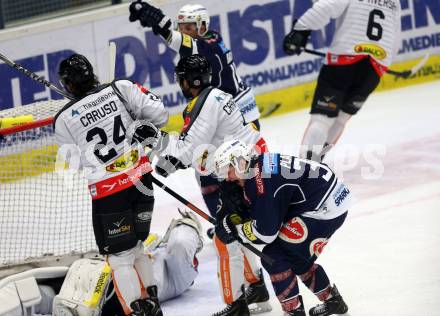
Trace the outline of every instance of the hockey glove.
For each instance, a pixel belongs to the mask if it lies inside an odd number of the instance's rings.
[[[143,10],[147,8],[148,4],[139,0],[139,1],[132,2],[129,7],[129,13],[130,11],[129,20],[130,22],[134,22],[140,19],[140,16],[143,11]]]
[[[160,9],[153,6],[145,2],[137,1],[131,4],[129,9],[130,11],[130,15],[129,19],[131,23],[139,19],[141,25],[144,27],[153,27],[154,34],[159,34],[164,29],[169,30],[172,23],[170,19],[164,15]]]
[[[163,157],[160,157],[158,162],[156,165],[155,169],[156,173],[157,173],[163,177],[166,177],[179,169],[185,169],[188,167],[187,166],[183,164],[180,160],[172,156],[168,155],[167,155]]]
[[[128,138],[131,143],[137,142],[144,146],[160,152],[162,150],[167,146],[169,139],[168,133],[162,131],[156,127],[151,122],[144,120],[140,121],[135,121],[130,127],[128,133],[127,131]]]
[[[292,30],[285,37],[283,42],[283,46],[284,52],[288,55],[295,55],[293,54],[299,55],[301,54],[306,45],[311,32],[310,30],[294,30],[295,25],[297,21],[296,19],[293,23]]]
[[[231,214],[224,217],[220,221],[220,218],[217,218],[217,223],[215,226],[215,234],[220,241],[225,244],[229,244],[237,240],[239,240],[237,228],[234,223],[234,215],[237,215],[235,214]]]

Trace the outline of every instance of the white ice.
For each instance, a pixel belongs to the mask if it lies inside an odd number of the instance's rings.
[[[327,157],[328,163],[335,167],[357,197],[358,202],[352,209],[346,222],[333,237],[318,262],[324,266],[332,282],[336,283],[349,307],[349,314],[353,316],[372,315],[402,316],[407,315],[440,315],[440,101],[440,80],[430,83],[372,95],[358,115],[352,118],[337,145]],[[207,316],[223,308],[217,281],[215,252],[211,241],[207,241],[200,256],[200,274],[192,288],[180,297],[163,304],[164,315],[180,315]],[[295,154],[308,121],[308,110],[262,120],[263,134],[269,144],[270,151]],[[159,232],[165,230],[170,218],[177,215],[176,207],[183,207],[160,189],[155,191],[157,200],[152,229]],[[171,187],[195,204],[202,206],[202,199],[191,171],[180,171],[164,181]],[[305,287],[300,287],[307,310],[319,302]],[[261,315],[283,315],[278,302],[271,289],[273,311]],[[368,159],[369,153],[376,160]],[[204,222],[205,229],[210,226]],[[383,165],[383,174],[379,173]]]

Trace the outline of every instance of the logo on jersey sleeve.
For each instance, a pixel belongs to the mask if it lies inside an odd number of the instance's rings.
[[[308,230],[306,225],[300,217],[295,217],[283,225],[279,233],[279,238],[287,242],[297,244],[302,242],[306,240],[308,236]]]
[[[324,248],[327,244],[328,243],[328,239],[324,238],[319,238],[315,239],[311,242],[309,247],[310,253],[311,256],[315,255],[317,257],[321,254]]]
[[[387,56],[387,54],[385,50],[381,47],[377,45],[373,44],[363,43],[365,44],[359,44],[354,47],[354,51],[359,54],[366,53],[379,60],[384,60]]]
[[[257,195],[264,195],[265,193],[265,189],[264,184],[260,170],[260,165],[258,162],[256,165],[255,180],[257,192],[256,191]]]
[[[266,153],[265,155],[264,153],[263,166],[263,171],[264,173],[277,174],[278,172],[278,155],[270,153]]]

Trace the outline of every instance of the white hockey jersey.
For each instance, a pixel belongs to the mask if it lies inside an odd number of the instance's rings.
[[[231,95],[216,88],[209,87],[202,91],[200,95],[192,100],[184,111],[185,123],[182,134],[178,137],[171,138],[170,142],[165,150],[162,154],[174,156],[187,166],[191,165],[195,168],[201,171],[212,170],[213,162],[213,154],[217,148],[227,140],[238,139],[248,144],[256,144],[259,142],[265,142],[261,139],[260,134],[252,124],[245,124],[243,117],[237,106],[234,102]],[[193,113],[198,111],[198,115]]]
[[[168,120],[168,114],[160,98],[139,85],[127,80],[116,80],[113,85],[102,85],[81,99],[70,102],[57,114],[54,120],[56,142],[60,145],[59,156],[64,157],[70,157],[68,161],[72,168],[77,167],[84,169],[90,184],[95,183],[118,176],[139,165],[143,159],[143,149],[136,144],[130,144],[125,136],[130,126],[135,120],[148,120],[158,127],[164,126]],[[78,158],[76,162],[73,158]]]
[[[316,30],[320,29],[329,23],[330,19],[337,19],[337,25],[332,44],[329,50],[329,52],[335,55],[370,55],[380,64],[387,67],[391,64],[393,59],[397,52],[399,43],[401,27],[401,6],[399,0],[319,0],[307,11],[298,20],[294,28],[296,30]]]

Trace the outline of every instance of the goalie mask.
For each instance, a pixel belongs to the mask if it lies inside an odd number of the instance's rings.
[[[222,179],[226,179],[228,176],[229,167],[231,166],[235,169],[236,173],[242,175],[246,174],[249,170],[253,156],[254,156],[253,149],[241,141],[237,140],[233,140],[224,143],[217,149],[214,155],[215,173],[218,178]]]
[[[178,63],[175,69],[175,79],[179,84],[185,97],[191,99],[193,96],[189,90],[189,88],[203,88],[210,85],[211,81],[211,67],[206,57],[196,54],[182,58]],[[185,87],[183,82],[185,79],[188,83],[188,87]]]
[[[76,97],[82,97],[97,86],[100,85],[93,71],[93,68],[91,64],[85,56],[78,54],[74,54],[67,58],[63,60],[60,64],[58,73],[60,78],[60,82],[66,91],[67,91]]]
[[[201,36],[205,35],[209,28],[210,23],[210,19],[209,14],[206,8],[199,4],[189,4],[182,7],[179,11],[177,15],[177,19],[175,26],[176,30],[179,28],[179,24],[184,23],[196,23],[197,35]],[[202,25],[206,26],[204,32],[201,32],[201,27]]]

